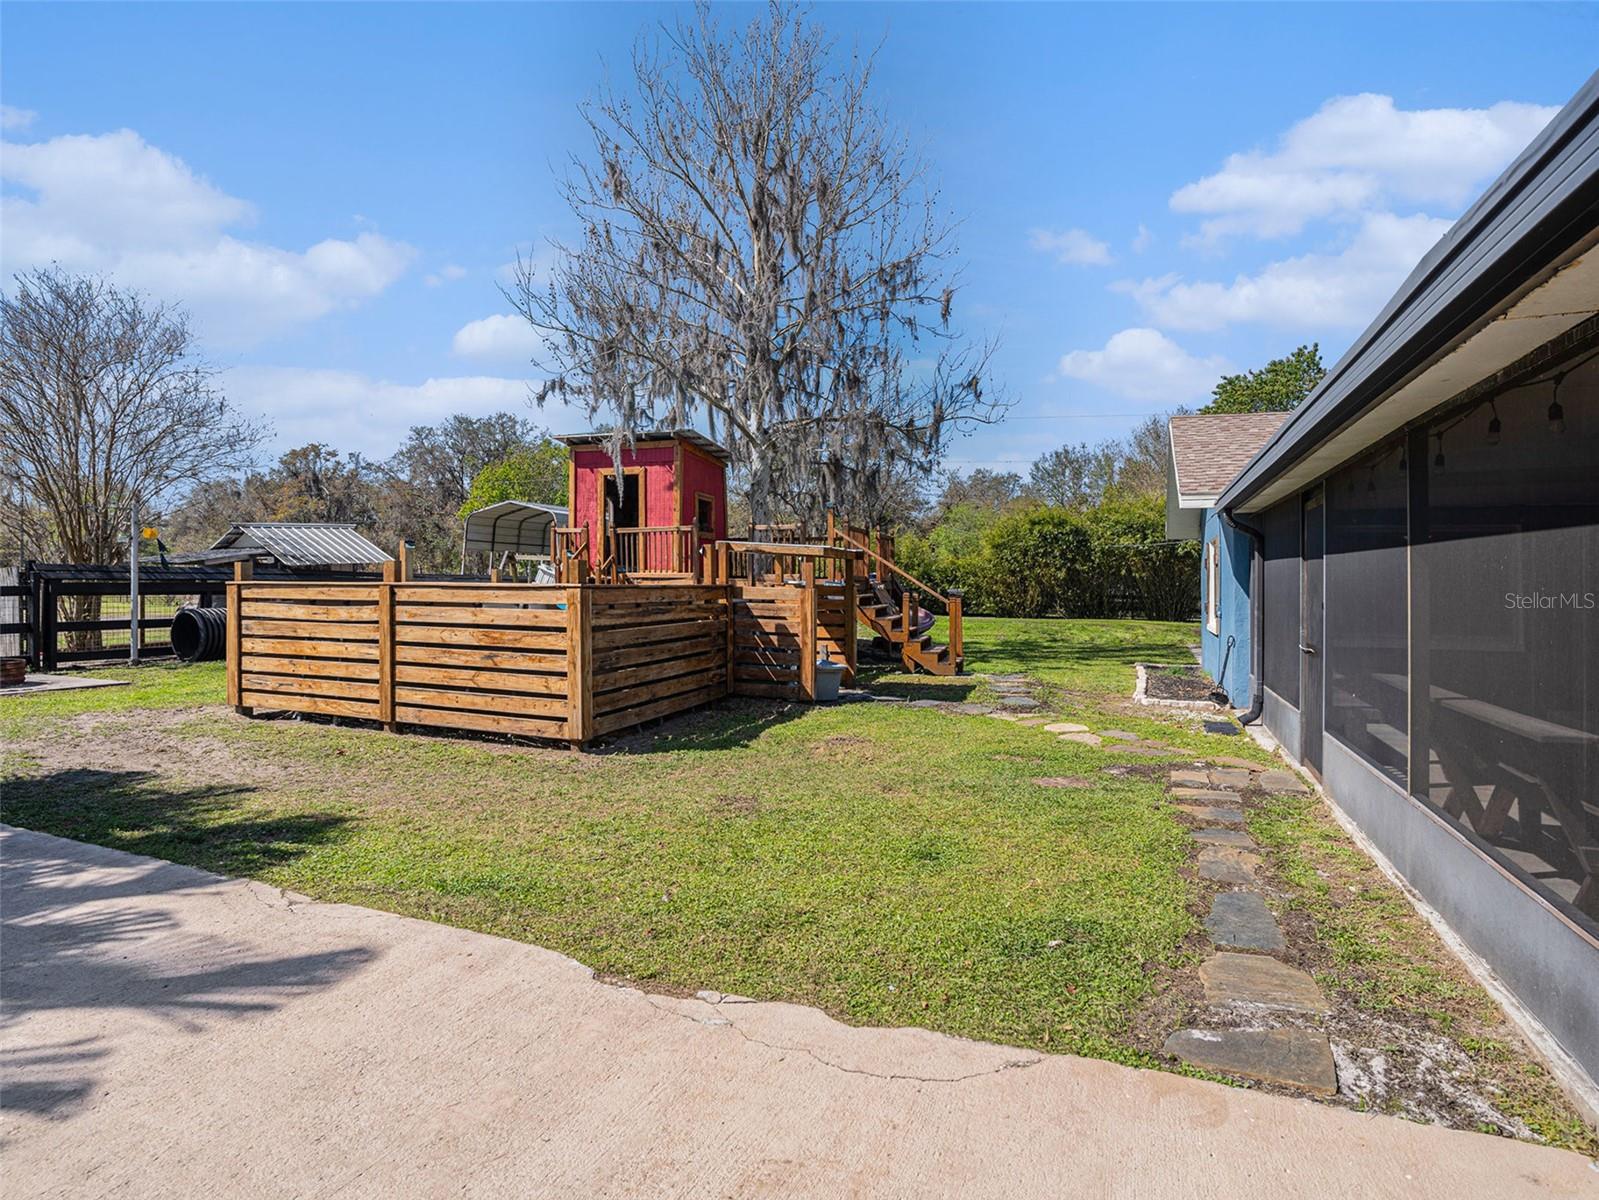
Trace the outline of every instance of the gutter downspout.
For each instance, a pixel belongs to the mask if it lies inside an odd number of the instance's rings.
[[[1251,541],[1250,586],[1250,708],[1238,718],[1240,724],[1248,725],[1260,719],[1263,708],[1263,609],[1260,602],[1264,551],[1264,536],[1262,531],[1237,520],[1229,509],[1220,509],[1219,516],[1228,528],[1245,535]]]

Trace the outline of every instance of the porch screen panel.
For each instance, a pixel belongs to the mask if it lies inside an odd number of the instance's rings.
[[[1290,704],[1297,706],[1299,698],[1300,548],[1300,503],[1295,496],[1264,512],[1260,525],[1264,538],[1262,593],[1262,630],[1264,641],[1262,652],[1264,684]]]
[[[1417,773],[1416,786],[1422,797],[1489,847],[1527,881],[1594,928],[1599,911],[1599,682],[1599,361],[1577,366],[1556,389],[1552,377],[1508,391],[1429,427],[1429,465],[1442,453],[1443,467],[1428,465],[1426,541],[1417,547],[1418,621],[1427,624],[1414,687],[1427,701],[1418,740],[1428,752],[1427,771]]]
[[[1326,485],[1326,525],[1325,668],[1328,685],[1325,731],[1404,787],[1408,779],[1408,596],[1407,535],[1408,475],[1401,468],[1401,447],[1396,444],[1331,476]]]

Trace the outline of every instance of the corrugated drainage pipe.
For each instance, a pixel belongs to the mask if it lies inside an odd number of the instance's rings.
[[[1261,603],[1261,584],[1264,550],[1264,537],[1261,531],[1236,520],[1230,510],[1224,509],[1219,512],[1223,523],[1232,529],[1245,535],[1251,542],[1249,601],[1250,609],[1250,693],[1251,701],[1249,709],[1238,717],[1240,724],[1247,725],[1259,719],[1263,709],[1263,611]]]
[[[170,633],[171,645],[176,656],[186,662],[210,661],[223,658],[225,653],[227,616],[225,608],[184,606],[174,615]]]

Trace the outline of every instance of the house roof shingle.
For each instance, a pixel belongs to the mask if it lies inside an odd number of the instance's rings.
[[[1179,496],[1185,498],[1215,497],[1224,490],[1276,432],[1289,414],[1282,412],[1187,414],[1172,417],[1169,422],[1172,458]]]

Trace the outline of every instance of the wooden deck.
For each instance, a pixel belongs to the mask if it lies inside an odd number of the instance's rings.
[[[855,622],[848,581],[817,581],[808,574],[799,584],[751,584],[743,582],[544,585],[408,582],[300,584],[239,579],[228,585],[227,702],[246,712],[285,710],[375,721],[393,729],[412,725],[554,738],[576,744],[735,694],[813,700],[814,663],[821,648],[853,671]]]

